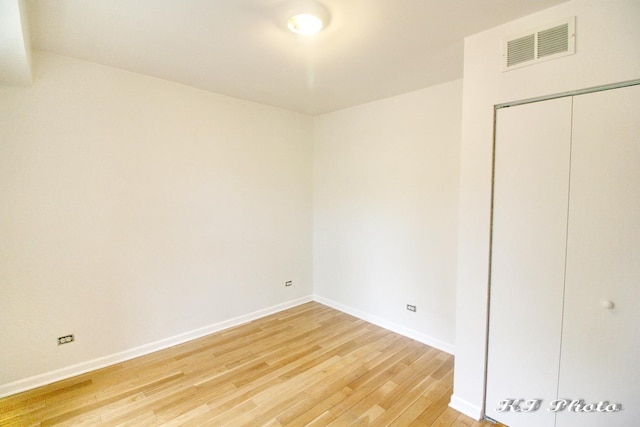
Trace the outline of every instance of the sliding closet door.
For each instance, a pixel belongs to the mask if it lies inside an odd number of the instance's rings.
[[[545,427],[554,425],[555,414],[546,410],[546,404],[556,398],[560,352],[569,182],[571,129],[571,97],[500,109],[497,116],[495,157],[488,365],[486,415],[511,426]],[[503,411],[498,411],[504,399],[544,399],[540,410],[529,412],[516,412],[516,406]],[[520,403],[523,410],[528,405]]]
[[[559,397],[593,403],[604,401],[622,404],[623,410],[616,413],[578,413],[565,411],[558,413],[558,426],[626,427],[640,424],[640,85],[574,97],[572,160],[564,323],[559,388]]]

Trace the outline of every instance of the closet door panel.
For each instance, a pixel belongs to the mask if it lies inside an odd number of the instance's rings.
[[[623,404],[623,410],[615,413],[580,413],[564,411],[558,413],[558,426],[595,427],[626,427],[639,424],[640,416],[640,95],[640,85],[574,97],[572,157],[565,302],[559,388],[559,397],[569,400],[582,400],[586,403],[605,401]],[[613,302],[613,308],[608,308],[607,301]]]
[[[524,427],[554,426],[555,414],[543,409],[549,401],[556,398],[560,351],[569,176],[571,127],[571,98],[563,98],[498,110],[496,129],[491,281],[486,412],[488,416],[511,426]],[[540,410],[531,412],[499,411],[500,403],[505,399],[544,399]]]

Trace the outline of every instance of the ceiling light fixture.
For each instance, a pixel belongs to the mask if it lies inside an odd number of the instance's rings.
[[[296,34],[305,35],[309,35],[317,33],[327,26],[329,19],[329,12],[324,6],[314,1],[310,1],[297,0],[292,6],[289,13],[287,23],[289,30]]]

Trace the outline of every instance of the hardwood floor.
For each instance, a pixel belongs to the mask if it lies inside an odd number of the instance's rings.
[[[116,426],[361,426],[440,426],[469,427],[492,426],[487,422],[477,422],[447,407],[452,392],[453,356],[317,303],[309,303],[175,347],[0,400],[0,426],[48,426],[87,425]]]

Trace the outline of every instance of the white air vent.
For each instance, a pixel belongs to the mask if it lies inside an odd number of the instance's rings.
[[[562,21],[533,30],[510,38],[504,42],[503,51],[503,71],[505,71],[568,55],[575,53],[575,16]]]

